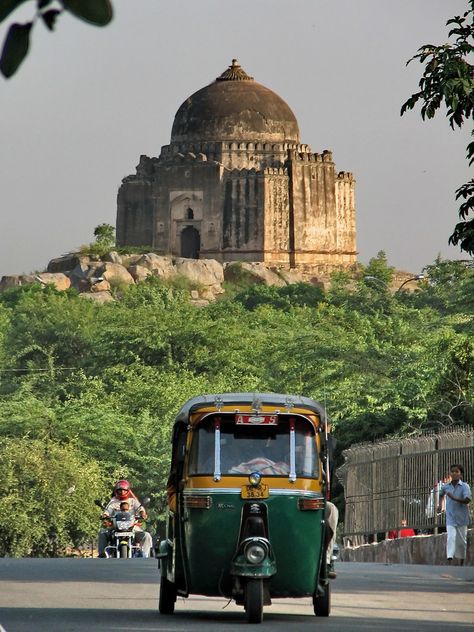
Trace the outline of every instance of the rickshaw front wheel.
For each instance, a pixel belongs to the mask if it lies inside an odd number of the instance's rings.
[[[245,586],[245,599],[244,604],[248,623],[261,623],[263,619],[263,579],[249,579]]]
[[[321,587],[323,592],[318,591],[318,588],[313,598],[313,602],[314,614],[317,616],[325,617],[329,616],[331,607],[330,592],[330,583],[328,582]]]
[[[159,609],[160,614],[169,615],[174,613],[175,604],[177,591],[175,585],[162,575],[160,579]]]

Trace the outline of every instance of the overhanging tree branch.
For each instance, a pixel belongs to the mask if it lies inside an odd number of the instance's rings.
[[[466,121],[472,121],[474,110],[474,67],[467,58],[474,53],[474,0],[469,0],[470,9],[461,16],[457,16],[447,21],[446,25],[451,27],[447,36],[455,41],[438,46],[431,44],[424,44],[406,65],[417,59],[426,66],[419,84],[420,90],[412,95],[402,106],[401,111],[402,116],[417,105],[421,105],[421,116],[423,120],[433,118],[444,103],[451,128],[461,128]],[[469,215],[474,212],[474,179],[459,187],[456,193],[456,199],[465,199],[459,210],[460,221],[455,227],[448,241],[455,245],[459,244],[461,249],[470,254],[474,254],[474,219],[468,219]],[[474,141],[467,145],[467,158],[470,165],[474,162]]]

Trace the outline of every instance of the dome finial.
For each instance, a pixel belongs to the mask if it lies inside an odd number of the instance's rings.
[[[253,77],[249,76],[241,67],[236,58],[233,58],[231,65],[215,80],[220,81],[249,81],[253,80]]]

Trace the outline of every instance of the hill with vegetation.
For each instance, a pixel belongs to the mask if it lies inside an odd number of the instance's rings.
[[[454,424],[473,424],[474,296],[474,269],[468,262],[438,261],[426,268],[426,277],[416,292],[390,291],[393,273],[382,254],[352,275],[335,273],[327,290],[300,282],[282,287],[236,283],[209,305],[195,307],[185,289],[151,275],[139,284],[116,288],[113,301],[102,304],[84,299],[74,288],[59,292],[53,286],[27,285],[0,292],[0,524],[0,555],[52,555],[81,544],[96,533],[100,525],[93,499],[107,497],[114,478],[130,478],[137,492],[152,496],[152,531],[163,523],[172,420],[184,401],[197,394],[231,391],[272,391],[308,395],[326,405],[332,420],[339,451],[355,442],[409,435]]]

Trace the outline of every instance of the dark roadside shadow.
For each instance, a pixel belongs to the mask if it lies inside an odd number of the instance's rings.
[[[6,632],[142,632],[161,631],[186,632],[190,630],[197,632],[207,632],[212,629],[221,632],[235,632],[238,628],[248,629],[244,612],[206,611],[177,611],[174,615],[164,616],[155,611],[95,609],[40,609],[4,608],[0,613],[0,624]],[[311,615],[265,613],[263,623],[256,628],[259,632],[274,632],[278,628],[287,632],[300,632],[300,630],[321,630],[337,632],[378,632],[385,630],[392,632],[472,632],[472,624],[455,622],[430,622],[417,619],[403,619],[372,617],[348,617],[333,615],[327,618],[317,618]]]

